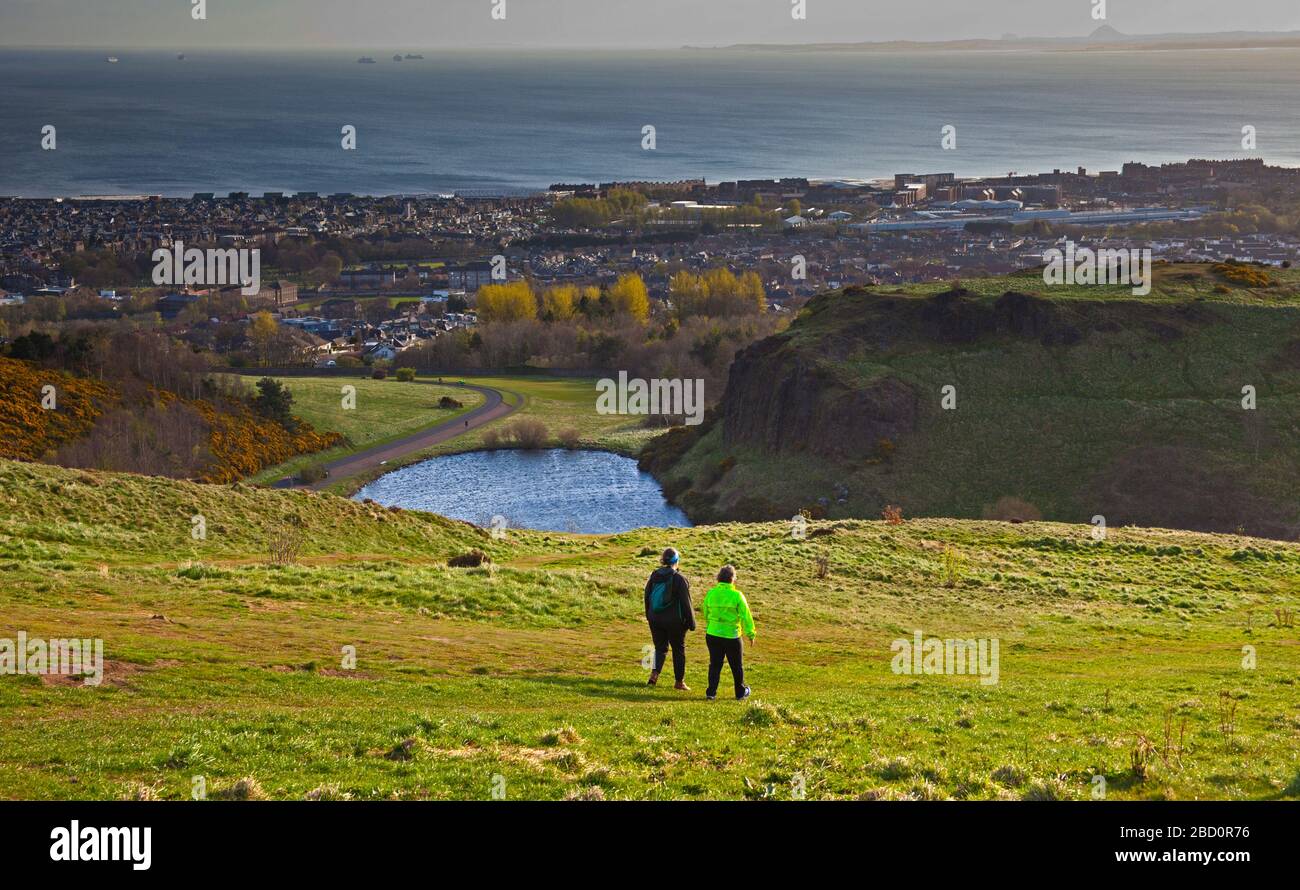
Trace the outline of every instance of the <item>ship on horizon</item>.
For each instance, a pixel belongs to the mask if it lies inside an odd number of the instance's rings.
[[[360,64],[376,64],[376,60],[374,58],[367,56],[363,56],[356,61]]]

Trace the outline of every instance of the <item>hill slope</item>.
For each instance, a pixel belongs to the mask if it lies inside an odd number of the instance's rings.
[[[0,357],[0,458],[51,461],[65,466],[109,468],[225,483],[254,474],[263,467],[340,444],[343,437],[333,432],[322,433],[295,417],[292,430],[255,412],[247,401],[213,392],[209,398],[185,398],[130,377],[106,382],[53,369],[32,362]]]
[[[645,461],[696,519],[772,519],[807,508],[815,515],[876,517],[890,503],[908,515],[1085,521],[1102,514],[1109,523],[1230,531],[1294,540],[1300,528],[1300,312],[1288,287],[1269,299],[1239,286],[1198,292],[1183,278],[1210,275],[1206,266],[1161,273],[1177,297],[1160,290],[1145,301],[1108,289],[1073,289],[1049,299],[1026,291],[1035,281],[1025,276],[980,281],[976,291],[837,292],[816,297],[786,332],[755,344],[737,356],[718,417],[692,440],[684,432],[651,448]],[[1243,408],[1243,387],[1254,387],[1256,408]],[[945,409],[945,391],[955,397],[955,409]]]
[[[212,797],[488,798],[501,775],[509,798],[789,798],[800,781],[809,798],[1086,798],[1104,774],[1110,797],[1300,797],[1299,646],[1285,610],[1295,610],[1300,545],[1124,528],[1095,543],[1087,526],[944,521],[814,522],[801,540],[782,522],[589,537],[514,531],[501,541],[459,522],[315,494],[196,484],[0,461],[0,637],[103,639],[107,676],[95,689],[50,677],[0,675],[0,798],[188,797],[198,775]],[[701,636],[690,638],[689,695],[644,686],[641,587],[658,549],[679,546],[698,602],[718,564],[734,562],[758,619],[759,641],[745,653],[755,702],[705,701]],[[927,636],[1000,641],[998,683],[972,676],[894,674],[892,641]],[[302,545],[293,564],[268,565],[270,545],[290,532]],[[492,565],[451,569],[446,561],[476,548],[491,554]],[[1244,644],[1257,650],[1258,667],[1243,669]],[[191,536],[194,515],[206,518],[206,538]],[[356,647],[355,670],[342,665],[344,646]]]

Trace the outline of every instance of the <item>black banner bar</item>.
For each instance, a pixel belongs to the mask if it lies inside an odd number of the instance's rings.
[[[1147,874],[1209,868],[1218,873],[1259,865],[1278,867],[1292,862],[1296,807],[1281,803],[1176,802],[1020,803],[980,802],[786,803],[529,803],[501,801],[473,803],[298,802],[290,803],[98,803],[52,802],[0,804],[0,847],[6,867],[47,873],[113,874],[128,881],[201,874],[205,877],[285,875],[335,877],[343,873],[402,868],[425,874],[434,861],[442,869],[471,856],[494,876],[545,877],[558,862],[579,873],[608,858],[624,861],[629,879],[660,856],[676,871],[726,860],[741,869],[784,860],[814,867],[841,865],[863,870],[968,866],[1012,873],[1043,867],[1092,870],[1099,867]]]

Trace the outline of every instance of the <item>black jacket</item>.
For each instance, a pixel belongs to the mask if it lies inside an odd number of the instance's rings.
[[[682,626],[693,632],[696,627],[688,580],[680,573],[669,567],[661,567],[652,572],[646,583],[643,596],[645,613],[648,622],[659,626],[668,625]],[[652,588],[666,574],[671,574],[676,608],[672,608],[656,613],[652,612],[650,600]]]

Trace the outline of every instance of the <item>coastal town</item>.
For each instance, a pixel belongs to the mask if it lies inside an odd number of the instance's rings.
[[[769,312],[786,313],[815,293],[853,285],[885,285],[997,275],[1044,265],[1044,254],[1068,239],[1089,247],[1148,246],[1159,261],[1241,261],[1286,267],[1300,257],[1300,233],[1278,221],[1300,203],[1300,170],[1269,166],[1257,159],[1124,166],[1118,171],[1061,170],[963,180],[950,173],[901,173],[888,180],[864,181],[804,179],[556,184],[536,194],[467,194],[370,197],[347,194],[196,194],[187,199],[144,195],[0,199],[0,338],[12,338],[44,320],[124,317],[150,313],[197,344],[223,353],[247,345],[253,315],[267,313],[278,323],[281,360],[321,364],[387,362],[446,333],[471,331],[478,323],[474,296],[483,285],[524,280],[536,288],[609,286],[626,274],[643,281],[652,306],[672,306],[674,274],[719,269],[759,275]],[[241,295],[238,284],[159,287],[151,277],[154,251],[195,246],[260,252],[263,277],[256,296]]]

